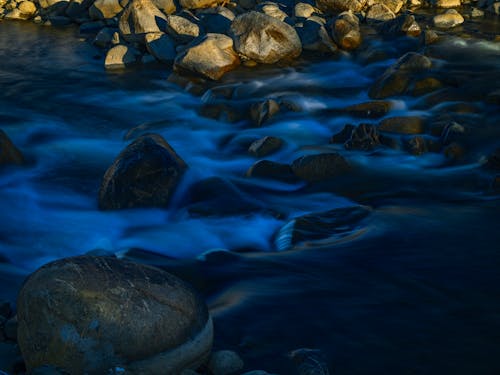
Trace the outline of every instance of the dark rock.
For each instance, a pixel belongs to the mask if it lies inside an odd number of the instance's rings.
[[[401,149],[401,145],[400,138],[384,134],[379,134],[379,140],[381,145],[397,150]]]
[[[354,125],[348,124],[344,126],[344,127],[340,132],[332,136],[331,140],[330,138],[330,143],[337,144],[343,144],[349,140],[350,140],[352,135],[356,128]]]
[[[232,351],[226,350],[222,350],[213,353],[210,359],[208,366],[212,374],[223,375],[230,375],[239,374],[244,367],[244,363],[238,354]]]
[[[11,317],[12,311],[11,305],[9,301],[0,301],[0,317],[9,318]]]
[[[148,134],[140,137],[128,146],[118,156],[105,174],[99,192],[99,209],[117,209],[139,207],[166,207],[176,187],[187,167],[186,163],[178,156],[172,148],[159,134]]]
[[[18,323],[17,316],[15,316],[5,322],[4,327],[4,332],[5,336],[8,340],[17,341],[17,333]]]
[[[288,356],[295,364],[297,368],[298,375],[329,375],[329,370],[325,358],[323,354],[319,349],[314,349],[302,348],[291,351]]]
[[[292,170],[290,166],[286,164],[277,163],[272,161],[266,160],[260,160],[253,165],[246,173],[247,177],[253,177],[278,180],[285,182],[293,182],[298,181]]]
[[[9,374],[24,374],[25,372],[22,368],[22,360],[18,345],[13,342],[0,342],[0,374],[2,370]]]
[[[345,111],[350,115],[354,117],[379,118],[384,116],[391,110],[393,106],[391,102],[387,101],[372,101],[353,105],[345,108]]]
[[[323,154],[309,155],[300,157],[292,162],[291,167],[294,174],[301,179],[310,182],[318,182],[330,180],[345,173],[350,170],[350,166],[346,160],[338,153],[325,153]]]
[[[255,126],[260,126],[271,118],[280,111],[280,105],[276,100],[272,99],[268,99],[261,102],[255,103],[251,105],[250,110],[250,116]]]
[[[313,213],[298,217],[290,221],[281,228],[277,234],[275,241],[278,251],[287,250],[299,247],[317,246],[323,244],[332,245],[348,236],[356,235],[363,227],[360,222],[372,212],[369,208],[362,206],[349,207],[339,208],[319,213]]]
[[[202,24],[204,28],[207,33],[213,33],[228,34],[231,24],[235,17],[233,13],[229,9],[222,7],[215,8],[210,8],[198,14],[201,20]]]
[[[332,23],[332,37],[337,45],[342,49],[347,50],[352,50],[358,48],[362,42],[362,38],[359,26],[359,21],[358,17],[351,12],[344,12],[339,15]]]
[[[388,36],[397,36],[404,35],[412,37],[417,37],[422,34],[422,29],[415,19],[414,15],[401,15],[392,20],[389,20],[384,22],[378,26],[378,30],[380,34]]]
[[[349,140],[345,144],[345,148],[351,150],[359,150],[368,151],[380,145],[379,135],[377,129],[374,125],[368,124],[361,124],[355,129],[354,129]]]
[[[396,133],[399,134],[419,134],[424,132],[424,121],[421,117],[411,116],[400,116],[394,117],[387,118],[381,121],[377,129],[382,132]]]
[[[487,166],[489,168],[497,170],[500,170],[500,148],[498,148],[488,157]]]
[[[119,0],[95,0],[89,10],[89,15],[91,19],[96,20],[110,19],[118,15],[122,12],[123,8]]]
[[[297,33],[293,27],[268,15],[252,11],[236,17],[231,26],[230,33],[234,41],[236,51],[247,58],[259,63],[271,64],[285,60],[291,60],[299,56],[302,51],[301,41]]]
[[[425,138],[421,136],[415,136],[405,140],[405,147],[409,153],[410,153],[417,156],[425,153],[429,151],[428,150],[427,143]]]
[[[300,24],[296,26],[296,30],[301,40],[303,50],[304,50],[322,53],[331,53],[337,51],[337,47],[328,32],[323,23],[316,21],[314,17],[311,17]]]
[[[445,147],[443,151],[444,154],[446,158],[452,161],[458,161],[464,157],[465,153],[465,151],[463,147],[459,144],[455,142],[453,142]]]
[[[159,269],[119,260],[115,258],[84,256],[59,260],[42,267],[27,279],[19,294],[18,303],[18,316],[19,320],[18,341],[25,360],[28,372],[43,365],[58,367],[71,374],[105,374],[116,367],[122,368],[126,373],[143,374],[167,374],[179,373],[185,368],[196,368],[206,361],[210,353],[213,336],[212,324],[206,305],[191,287],[175,277]]]
[[[159,61],[163,63],[170,64],[174,61],[176,57],[176,53],[175,44],[171,37],[164,33],[149,33],[145,35],[145,40],[147,51]]]
[[[4,131],[0,129],[0,165],[5,165],[10,164],[21,165],[24,163],[24,159],[23,155],[19,149],[15,146]]]
[[[266,136],[253,142],[248,149],[249,153],[257,157],[263,157],[271,154],[279,150],[283,146],[283,141],[279,138],[270,136]]]
[[[439,89],[443,87],[443,84],[437,79],[433,77],[427,77],[422,79],[415,82],[413,87],[412,94],[413,95],[415,96],[419,96],[424,95]]]
[[[500,191],[500,175],[498,175],[493,179],[492,188],[495,191]]]

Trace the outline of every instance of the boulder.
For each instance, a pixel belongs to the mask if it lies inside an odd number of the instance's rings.
[[[422,33],[422,29],[415,19],[414,15],[401,15],[392,20],[385,21],[378,27],[378,31],[383,35],[390,36],[390,37],[404,35],[412,37],[418,37]]]
[[[37,10],[36,6],[33,2],[29,1],[23,1],[19,3],[17,7],[21,13],[21,14],[25,16],[29,19],[33,17],[36,14]]]
[[[434,16],[433,22],[436,27],[446,29],[455,27],[462,24],[464,20],[463,16],[457,11],[454,9],[449,9],[445,13]]]
[[[239,374],[244,367],[244,362],[236,352],[227,350],[219,350],[221,351],[214,352],[211,357],[209,362],[208,367],[212,374],[221,375],[230,375]]]
[[[254,141],[249,147],[248,152],[252,155],[258,157],[263,157],[274,153],[280,149],[283,145],[282,139],[275,137],[271,136],[267,136]]]
[[[20,150],[16,147],[4,131],[0,129],[0,165],[6,165],[11,164],[20,165],[24,163],[24,159],[23,155]]]
[[[436,7],[443,8],[449,8],[460,7],[461,5],[461,0],[433,0],[434,3]]]
[[[148,134],[140,137],[124,149],[118,156],[106,172],[102,181],[99,193],[99,209],[118,209],[138,207],[166,207],[175,189],[187,167],[186,163],[178,156],[172,148],[159,134]]]
[[[116,45],[120,43],[120,39],[119,34],[117,29],[108,27],[105,27],[98,32],[93,42],[96,46],[103,48],[107,47],[111,45]]]
[[[339,13],[345,11],[359,12],[364,9],[368,2],[368,0],[316,0],[316,4],[318,8],[324,11],[328,12]]]
[[[234,13],[230,10],[226,8],[218,6],[220,7],[210,8],[198,12],[197,14],[201,21],[203,27],[207,33],[228,34],[231,24],[235,17]]]
[[[344,145],[346,149],[351,150],[356,150],[369,151],[380,145],[380,141],[379,136],[377,129],[374,125],[368,124],[361,124],[352,131],[350,139],[347,140]]]
[[[294,174],[299,178],[308,182],[321,182],[330,180],[349,171],[351,167],[347,161],[338,153],[326,153],[320,154],[303,156],[293,161],[291,165],[291,168]]]
[[[334,144],[344,144],[351,139],[351,137],[356,128],[357,127],[351,124],[346,124],[341,131],[333,135],[330,140],[329,143]]]
[[[166,19],[167,21],[165,26],[165,30],[169,35],[180,43],[183,44],[191,42],[192,40],[200,35],[200,29],[198,25],[190,20],[184,17],[177,15],[168,15]]]
[[[131,0],[121,15],[119,22],[119,29],[124,39],[130,42],[137,42],[144,43],[144,36],[148,33],[164,32],[166,25],[166,17],[155,5],[151,0]]]
[[[300,25],[296,25],[296,30],[301,40],[303,50],[320,52],[321,53],[336,52],[338,48],[330,36],[324,24],[317,21],[317,17],[313,16],[306,20]]]
[[[213,80],[218,80],[227,72],[232,70],[240,64],[239,58],[233,48],[233,40],[227,36],[222,34],[215,34],[209,33],[203,37],[195,40],[187,47],[185,51],[178,55],[175,61],[174,67],[176,71],[194,73]]]
[[[384,4],[378,3],[371,6],[368,10],[366,14],[366,19],[368,23],[388,21],[396,18],[396,16],[392,10]]]
[[[184,9],[195,9],[206,8],[211,7],[216,5],[220,2],[223,2],[219,0],[180,0],[179,2],[181,7]]]
[[[297,181],[297,177],[294,174],[291,168],[288,164],[284,164],[271,161],[267,160],[260,160],[250,167],[246,174],[247,177],[252,177],[275,180],[286,182],[293,182]]]
[[[138,60],[140,54],[135,48],[124,45],[116,45],[109,50],[106,55],[105,60],[105,67],[108,69],[124,68],[123,67],[135,64]]]
[[[175,13],[177,10],[177,8],[174,0],[152,0],[156,7],[164,13],[168,15],[171,14]]]
[[[284,20],[288,18],[288,14],[282,10],[278,4],[269,2],[267,2],[260,5],[259,4],[258,10],[259,10],[263,13],[277,19],[281,21],[286,21]]]
[[[210,353],[213,337],[212,323],[205,303],[190,286],[179,279],[159,269],[124,261],[111,257],[82,256],[59,260],[45,265],[30,276],[21,289],[18,299],[18,342],[24,358],[28,372],[43,365],[53,366],[71,374],[108,374],[119,368],[126,373],[158,375],[168,373],[179,373],[185,368],[195,368],[204,363]]]
[[[174,42],[170,36],[164,33],[149,33],[145,35],[146,47],[147,51],[159,61],[164,63],[171,64],[174,60],[176,56],[176,51]]]
[[[296,4],[295,3],[294,12],[295,17],[308,18],[312,16],[313,14],[317,12],[317,11],[311,4],[304,2],[300,2]]]
[[[358,17],[351,12],[343,12],[333,21],[332,26],[332,36],[337,45],[342,49],[347,50],[352,50],[358,48],[362,41],[362,38],[359,26],[359,21]]]
[[[118,15],[123,9],[119,0],[95,0],[91,7],[89,9],[89,15],[93,20],[110,19]]]
[[[405,2],[402,0],[369,0],[368,3],[373,5],[374,4],[382,4],[384,5],[395,14],[399,13]]]
[[[399,116],[395,117],[390,117],[385,119],[381,121],[377,129],[382,132],[396,133],[399,134],[419,134],[424,132],[424,121],[421,117],[413,116]]]
[[[270,64],[285,60],[290,60],[299,56],[302,52],[301,41],[294,28],[287,24],[265,14],[252,11],[236,17],[231,26],[230,32],[234,40],[235,46],[235,50],[240,54],[251,60],[261,63]]]

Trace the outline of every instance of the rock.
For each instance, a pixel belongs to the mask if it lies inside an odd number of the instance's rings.
[[[121,5],[119,0],[95,0],[91,7],[89,9],[89,16],[94,20],[109,19],[114,17],[118,15],[124,9]]]
[[[22,14],[27,17],[28,17],[28,19],[33,17],[36,13],[37,9],[34,3],[30,1],[23,1],[18,4],[18,8],[21,13]]]
[[[79,29],[79,33],[83,35],[88,34],[97,34],[102,28],[106,27],[106,23],[102,20],[98,20],[100,21],[85,22],[81,24]]]
[[[260,160],[250,167],[246,174],[247,177],[253,177],[260,178],[277,180],[285,182],[293,182],[298,181],[292,170],[290,166],[286,164],[277,163],[272,161],[266,160]]]
[[[460,7],[461,5],[461,0],[434,0],[436,6],[440,8],[449,8]]]
[[[332,36],[337,45],[341,48],[345,50],[352,50],[358,48],[362,41],[361,33],[359,27],[359,20],[356,15],[351,12],[344,12],[339,15],[332,23]]]
[[[381,121],[377,129],[382,132],[396,133],[399,134],[419,134],[424,132],[424,121],[421,117],[411,116],[401,116],[393,117],[387,118]]]
[[[405,141],[405,147],[409,153],[410,153],[416,156],[426,153],[428,150],[427,143],[425,138],[421,136],[415,136],[410,138]]]
[[[22,374],[26,373],[22,367],[22,361],[21,354],[17,345],[13,342],[0,342],[0,374],[4,375],[13,374]]]
[[[346,141],[344,145],[346,149],[351,150],[356,150],[369,151],[380,145],[379,135],[377,129],[374,125],[368,124],[361,124],[356,128],[354,129],[349,140]]]
[[[230,32],[235,44],[235,50],[240,54],[259,63],[272,64],[280,61],[293,59],[297,57],[301,54],[302,50],[300,38],[294,28],[287,24],[267,15],[253,11],[237,16],[231,25]]]
[[[430,69],[432,65],[431,60],[425,56],[414,52],[408,52],[399,59],[394,65],[387,69],[384,73],[372,86],[369,91],[369,97],[376,99],[381,99],[397,95],[405,94],[410,86],[411,80],[416,78],[415,74]]]
[[[335,52],[337,51],[337,47],[328,32],[323,23],[317,21],[317,16],[313,16],[303,22],[301,26],[297,24],[296,30],[301,40],[303,50],[314,51],[322,53]]]
[[[330,143],[337,144],[343,144],[351,139],[351,137],[356,128],[354,125],[348,124],[344,126],[344,127],[340,132],[332,136],[331,140],[330,138]]]
[[[323,244],[327,244],[331,245],[342,240],[346,237],[359,233],[362,228],[361,221],[370,215],[371,211],[369,208],[362,206],[353,206],[333,209],[325,212],[309,214],[292,219],[279,230],[275,238],[275,244],[278,251],[284,251],[303,246],[317,246]]]
[[[310,4],[308,3],[300,2],[296,4],[295,3],[294,12],[295,17],[309,18],[311,16],[315,13],[316,13],[316,9]]]
[[[233,40],[227,36],[222,34],[212,34],[210,33],[203,37],[195,40],[176,58],[174,66],[175,70],[179,72],[189,72],[198,74],[213,80],[218,80],[227,72],[232,70],[240,64],[240,60],[233,48]]]
[[[24,159],[23,155],[19,149],[15,146],[4,131],[0,129],[0,165],[6,165],[10,164],[21,165],[24,163]]]
[[[452,28],[457,26],[463,23],[464,19],[462,15],[454,9],[450,9],[444,13],[434,16],[433,21],[434,25],[439,28]]]
[[[463,147],[459,144],[455,142],[453,142],[445,147],[443,151],[443,153],[447,159],[448,159],[453,162],[455,162],[463,158],[465,154],[465,151]]]
[[[345,159],[339,153],[326,153],[320,154],[303,156],[293,161],[291,165],[292,172],[299,178],[308,182],[320,182],[332,179],[349,171],[351,167]]]
[[[383,4],[387,7],[395,14],[399,13],[404,4],[404,0],[369,0],[368,3]]]
[[[177,8],[174,0],[152,0],[156,7],[164,13],[168,15],[175,13],[177,10]]]
[[[57,4],[60,6],[65,8],[69,2],[66,0],[38,0],[37,3],[39,7],[43,9],[52,8],[52,9],[56,8]]]
[[[177,15],[167,15],[167,21],[165,27],[166,32],[177,41],[182,44],[191,42],[192,40],[200,35],[200,29],[198,25],[184,17]]]
[[[174,60],[176,56],[175,44],[171,37],[164,33],[149,33],[145,35],[145,39],[146,47],[147,51],[159,61],[164,63],[171,64]]]
[[[413,87],[412,94],[412,95],[417,96],[419,96],[424,95],[439,89],[443,87],[443,84],[437,79],[433,77],[427,77],[420,80],[416,81]]]
[[[110,69],[121,68],[126,66],[131,65],[136,63],[140,55],[140,53],[136,50],[134,48],[123,45],[116,45],[109,50],[106,55],[105,60],[105,67]]]
[[[472,8],[470,15],[473,18],[479,18],[484,17],[484,11],[481,10],[477,8]]]
[[[418,37],[422,33],[422,29],[415,19],[414,15],[401,15],[392,20],[389,20],[381,24],[378,29],[381,34],[389,36],[395,36],[404,35],[412,37]]]
[[[62,27],[71,25],[73,23],[71,19],[69,17],[63,16],[52,16],[52,15],[48,17],[48,19],[45,25],[50,25],[56,27]]]
[[[386,101],[369,101],[371,102],[366,102],[349,106],[344,109],[349,115],[355,117],[376,118],[383,117],[391,110],[393,106],[392,102]]]
[[[263,157],[271,154],[279,150],[283,146],[283,141],[279,138],[270,136],[266,136],[253,142],[250,146],[248,150],[249,153],[257,157]]]
[[[26,20],[30,19],[30,16],[28,16],[22,13],[19,9],[15,8],[14,9],[10,11],[5,14],[5,19],[8,20]]]
[[[298,375],[330,375],[329,370],[322,352],[317,349],[302,348],[291,351],[288,355],[291,360],[296,364],[297,370]]]
[[[103,48],[105,48],[111,45],[115,45],[119,44],[120,40],[119,39],[119,35],[116,28],[112,28],[107,27],[102,29],[97,33],[93,43],[97,46]]]
[[[274,3],[264,3],[259,6],[259,7],[261,11],[265,14],[277,19],[280,21],[284,21],[288,18],[288,14],[282,10],[281,9],[278,4]]]
[[[500,170],[500,148],[497,148],[488,158],[486,166],[489,168],[497,170]]]
[[[130,42],[138,42],[143,43],[145,34],[163,32],[166,26],[167,20],[166,16],[159,10],[151,0],[133,0],[128,3],[119,20],[119,29],[124,39]]]
[[[199,12],[198,15],[206,32],[209,33],[228,34],[231,24],[235,17],[234,13],[228,9],[223,7],[218,7],[214,8],[210,8]]]
[[[238,374],[244,367],[244,363],[237,353],[233,351],[226,350],[222,350],[213,353],[210,359],[208,366],[212,374],[219,375],[229,375]]]
[[[45,366],[38,367],[34,369],[31,373],[31,375],[67,375],[67,373],[62,370],[58,368],[57,367],[44,365]]]
[[[368,23],[379,22],[391,20],[396,18],[396,16],[385,4],[381,3],[376,3],[369,8],[366,14],[366,19]]]
[[[159,134],[148,134],[140,137],[124,149],[118,156],[105,174],[99,192],[99,209],[117,209],[139,207],[166,207],[175,189],[187,167],[186,163],[178,156],[172,148]]]
[[[25,360],[28,372],[42,365],[54,366],[72,374],[107,374],[109,369],[121,368],[127,373],[156,375],[178,373],[185,368],[196,368],[205,362],[210,353],[213,337],[212,323],[205,303],[189,285],[162,270],[109,257],[80,256],[56,261],[43,266],[28,278],[20,291],[18,299],[18,316],[19,320],[18,341]]]
[[[4,333],[6,338],[13,341],[17,341],[17,335],[18,323],[17,316],[15,316],[5,322],[4,329]]]
[[[316,0],[316,4],[318,8],[324,11],[328,12],[339,13],[345,11],[359,12],[367,5],[367,0]]]
[[[10,318],[10,317],[12,313],[12,309],[11,305],[9,301],[0,301],[0,317],[2,317],[6,319]]]
[[[255,103],[251,105],[250,110],[250,116],[255,126],[260,126],[271,118],[280,111],[280,106],[278,102],[273,99],[268,99],[261,102]]]
[[[216,5],[221,1],[217,0],[180,0],[179,2],[182,8],[187,9],[195,9],[206,8],[211,7]]]
[[[88,9],[91,5],[93,1],[91,0],[71,0],[68,5],[65,11],[65,15],[76,22],[82,23],[81,20],[86,20],[88,13]]]

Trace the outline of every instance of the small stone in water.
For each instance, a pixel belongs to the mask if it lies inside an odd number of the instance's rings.
[[[248,149],[249,153],[257,157],[261,157],[266,156],[275,152],[279,150],[283,146],[283,142],[280,138],[269,136],[267,136],[253,142]]]
[[[208,366],[211,372],[215,375],[231,375],[239,373],[244,367],[244,363],[243,361],[236,352],[227,350],[222,350],[213,353],[209,362]]]

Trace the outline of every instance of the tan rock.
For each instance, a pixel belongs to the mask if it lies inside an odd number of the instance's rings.
[[[442,14],[434,16],[433,21],[435,26],[439,28],[452,28],[464,23],[464,18],[457,10],[451,9]]]

